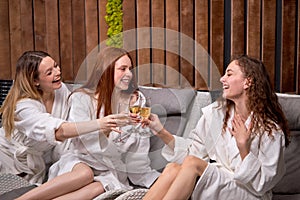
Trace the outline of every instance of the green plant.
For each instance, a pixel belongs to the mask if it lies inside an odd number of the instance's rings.
[[[122,0],[108,0],[107,4],[106,5],[106,13],[105,20],[108,25],[108,29],[107,33],[108,39],[105,43],[109,46],[122,47],[123,45],[123,39],[122,35],[123,27],[123,17],[122,4]]]

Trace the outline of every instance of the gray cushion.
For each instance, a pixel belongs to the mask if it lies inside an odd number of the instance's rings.
[[[210,92],[198,91],[196,97],[195,97],[193,102],[193,106],[190,107],[188,113],[189,113],[187,116],[187,123],[183,133],[182,134],[183,137],[187,138],[192,130],[196,127],[197,123],[202,115],[202,108],[212,103],[212,99],[211,94]]]
[[[164,88],[142,87],[143,86],[139,87],[140,91],[147,97],[151,97],[151,102],[152,112],[157,114],[158,115],[162,116],[175,114],[186,113],[196,93],[193,89],[180,89]]]
[[[292,130],[300,130],[300,95],[283,94],[279,93],[277,95],[280,103],[285,114],[289,124],[289,128]]]
[[[291,142],[287,148],[285,152],[285,154],[286,172],[284,176],[280,181],[275,187],[273,190],[274,193],[279,193],[292,194],[296,193],[300,194],[300,181],[299,183],[300,177],[300,156],[299,158],[300,152],[300,131],[295,132],[294,130],[293,132],[291,132],[292,136],[291,138]]]

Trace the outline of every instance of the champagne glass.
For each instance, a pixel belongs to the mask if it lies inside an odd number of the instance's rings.
[[[129,117],[129,104],[124,102],[122,102],[118,104],[117,111],[118,114],[124,114],[124,117],[118,118],[121,120],[128,120],[128,122],[130,118]],[[123,134],[125,130],[123,127],[118,127],[121,132],[115,140],[114,138],[114,142],[119,143],[125,143],[125,139],[128,138],[127,133]]]
[[[141,105],[140,111],[140,115],[142,118],[143,119],[148,119],[151,113],[151,107],[150,98],[148,97],[146,98],[146,102],[142,107]],[[143,128],[143,132],[142,130],[140,134],[148,134],[150,130],[149,129],[147,126],[146,128]]]
[[[140,114],[140,116],[144,119],[148,119],[151,113],[151,107],[146,106],[142,106],[144,107],[141,107]]]
[[[139,99],[137,94],[133,94],[131,95],[130,96],[129,105],[129,109],[130,113],[137,114],[141,113],[140,112],[142,101]],[[132,126],[130,130],[130,132],[136,132],[139,125],[135,126]]]
[[[139,100],[137,95],[135,94],[134,94],[130,95],[129,105],[130,103],[129,108],[130,112],[135,114],[139,114],[141,105],[141,101]]]
[[[150,104],[151,106],[150,99],[149,97],[146,98],[146,102],[142,107],[141,105],[140,112],[140,116],[144,119],[148,119],[151,113],[151,109]]]

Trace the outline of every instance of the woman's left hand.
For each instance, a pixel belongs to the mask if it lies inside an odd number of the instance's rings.
[[[251,141],[251,132],[249,128],[248,130],[246,126],[245,125],[245,121],[239,116],[241,115],[235,115],[233,120],[232,121],[232,128],[229,128],[230,133],[235,137],[237,145],[240,151],[240,155],[242,156],[242,160],[250,151]]]

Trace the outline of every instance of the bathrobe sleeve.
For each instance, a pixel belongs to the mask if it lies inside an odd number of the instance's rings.
[[[36,100],[30,99],[23,99],[18,102],[16,106],[15,117],[16,115],[15,126],[19,132],[23,132],[27,137],[34,139],[38,141],[46,141],[50,144],[55,145],[61,142],[55,140],[55,132],[65,120],[58,118],[53,117],[51,114],[47,113],[44,105],[40,102]]]
[[[257,136],[253,141],[251,147],[250,153],[245,157],[240,166],[236,170],[234,175],[234,179],[242,183],[253,193],[260,196],[273,188],[280,179],[281,179],[285,172],[284,157],[283,157],[285,149],[285,140],[284,135],[282,131],[273,131],[273,139],[265,133],[259,140]]]
[[[68,120],[74,122],[81,122],[85,121],[96,120],[96,110],[95,105],[96,107],[95,100],[90,96],[82,92],[76,92],[71,95],[71,105]],[[79,136],[80,141],[81,141],[89,153],[95,155],[100,154],[104,155],[113,156],[114,154],[113,152],[117,153],[113,145],[104,134],[99,131],[96,131],[82,135]],[[99,142],[94,142],[97,141]]]

